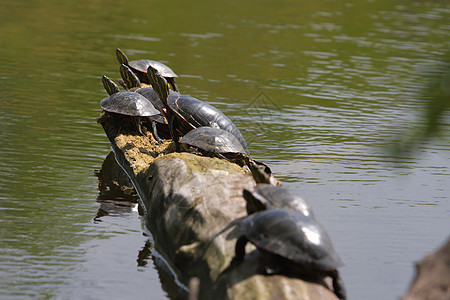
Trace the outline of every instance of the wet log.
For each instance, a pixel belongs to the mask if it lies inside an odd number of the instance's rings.
[[[434,252],[428,255],[416,264],[416,272],[415,277],[406,295],[401,300],[446,300],[450,299],[450,237],[443,246]]]
[[[181,283],[192,288],[190,299],[252,299],[337,299],[333,292],[322,284],[295,277],[280,275],[264,275],[260,254],[253,246],[247,244],[247,255],[245,261],[234,268],[228,268],[233,256],[237,237],[232,228],[223,231],[232,221],[246,215],[245,201],[242,194],[243,189],[255,187],[255,182],[251,174],[239,166],[226,160],[200,156],[184,152],[174,154],[174,145],[169,142],[159,145],[155,143],[150,133],[144,130],[145,136],[130,133],[110,115],[105,115],[99,119],[110,141],[118,162],[130,178],[140,198],[141,204],[145,211],[146,225],[152,235],[155,248],[174,272]]]

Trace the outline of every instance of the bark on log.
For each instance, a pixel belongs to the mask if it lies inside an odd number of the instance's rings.
[[[416,265],[416,275],[407,294],[401,300],[450,300],[450,237],[441,248],[434,252],[428,255],[418,263]]]
[[[99,119],[110,141],[118,162],[131,179],[145,209],[146,225],[152,234],[156,250],[162,255],[177,275],[179,280],[187,286],[192,278],[199,278],[198,299],[205,299],[298,299],[337,299],[334,293],[321,284],[283,275],[263,275],[259,252],[249,245],[247,249],[249,253],[243,263],[232,269],[227,269],[234,255],[236,236],[232,229],[219,233],[232,221],[246,215],[245,201],[242,195],[243,188],[252,188],[255,184],[252,176],[239,166],[222,159],[205,157],[187,153],[173,153],[174,148],[171,143],[156,145],[150,133],[142,137],[131,134],[123,134],[124,130],[111,115],[106,114]],[[197,280],[193,279],[191,286],[195,287]]]

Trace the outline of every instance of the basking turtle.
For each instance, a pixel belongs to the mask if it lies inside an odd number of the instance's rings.
[[[255,245],[262,255],[266,274],[284,273],[308,277],[326,285],[322,279],[327,276],[332,277],[334,293],[341,299],[345,299],[346,295],[344,287],[337,270],[343,263],[335,251],[330,238],[324,229],[317,221],[298,212],[284,209],[274,209],[258,212],[242,219],[238,220],[237,226],[241,235],[236,243],[235,254],[232,264],[237,264],[243,261],[245,257],[245,245],[249,242]]]
[[[197,128],[205,126],[217,128],[225,130],[231,133],[237,138],[244,148],[247,154],[249,151],[245,139],[237,127],[223,112],[211,105],[196,98],[186,95],[176,95],[174,94],[169,96],[168,100],[168,104],[181,115],[185,118],[185,120]]]
[[[249,215],[256,212],[269,209],[290,209],[299,212],[308,217],[315,218],[312,209],[306,201],[299,196],[294,194],[288,189],[284,187],[276,186],[269,184],[259,184],[252,190],[244,189],[243,195],[247,203],[247,211]]]
[[[193,147],[195,152],[199,152],[208,156],[216,156],[233,160],[237,159],[242,161],[241,166],[248,157],[248,153],[236,137],[227,131],[218,128],[208,127],[200,127],[192,130],[183,136],[180,142],[186,145]]]
[[[227,131],[222,129],[204,126],[205,127],[199,127],[190,131],[181,138],[180,142],[188,146],[190,151],[207,156],[217,157],[228,160],[237,164],[242,167],[242,166],[246,165],[250,168],[254,165],[260,166],[269,172],[266,176],[273,177],[271,173],[270,168],[263,163],[251,158],[248,152],[234,135]]]
[[[149,66],[153,67],[160,72],[161,76],[163,76],[171,86],[174,91],[178,91],[178,89],[175,82],[175,78],[178,77],[169,67],[157,61],[144,59],[129,61],[127,57],[121,49],[117,48],[116,51],[116,56],[119,63],[129,66],[132,70],[139,78],[141,82],[145,83],[150,84],[146,75],[147,70]]]
[[[102,81],[105,89],[110,96],[101,100],[100,105],[105,112],[134,117],[133,119],[139,132],[142,134],[141,125],[141,117],[148,117],[152,125],[152,134],[157,142],[162,142],[157,133],[155,121],[160,119],[161,115],[160,111],[157,110],[147,98],[137,93],[129,91],[125,91],[121,92],[116,84],[106,76],[102,76]]]
[[[168,88],[163,87],[167,84],[161,76],[158,71],[150,66],[148,69],[147,74],[154,90],[165,107],[170,107],[170,109],[176,117],[176,119],[183,120],[182,123],[187,122],[191,126],[184,126],[186,130],[182,130],[178,127],[177,129],[182,136],[194,128],[206,126],[222,129],[227,131],[234,135],[239,141],[248,155],[249,151],[245,140],[239,130],[233,122],[218,109],[209,104],[190,96],[180,94],[173,92],[169,92]],[[158,87],[159,83],[162,87]]]

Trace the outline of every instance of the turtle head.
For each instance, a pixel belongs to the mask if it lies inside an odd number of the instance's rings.
[[[151,66],[149,66],[147,70],[147,75],[154,91],[157,93],[160,99],[166,107],[167,105],[168,107],[167,101],[170,92],[168,83],[164,77],[162,77],[159,71]]]
[[[119,87],[110,79],[107,76],[103,75],[102,80],[103,85],[105,89],[109,95],[112,95],[119,92]]]
[[[244,199],[245,199],[247,203],[246,207],[248,215],[250,215],[259,211],[262,211],[267,209],[267,200],[263,197],[254,191],[251,191],[247,189],[244,189],[243,192]]]
[[[250,170],[254,179],[256,183],[265,183],[270,184],[276,186],[280,186],[283,184],[279,180],[275,178],[271,171],[269,167],[263,163],[252,159],[247,159],[249,160],[245,161],[246,164]]]
[[[122,63],[119,70],[120,72],[120,74],[125,84],[128,89],[137,88],[141,87],[141,84],[139,79],[136,75],[127,65],[123,64]]]
[[[124,52],[121,49],[117,48],[116,51],[116,57],[120,64],[128,65],[128,59]]]

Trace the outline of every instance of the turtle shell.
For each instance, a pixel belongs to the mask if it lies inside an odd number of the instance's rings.
[[[246,152],[242,145],[239,141],[234,135],[229,132],[222,129],[210,127],[205,126],[194,129],[188,132],[180,141],[182,143],[193,146],[208,152],[217,153],[241,153],[246,155]]]
[[[195,127],[200,127],[204,126],[218,128],[228,131],[236,137],[244,148],[244,153],[248,155],[249,151],[245,140],[238,128],[222,111],[209,104],[191,96],[172,93],[169,95],[168,102],[169,106],[179,113],[184,119]]]
[[[343,265],[341,260],[335,251],[330,238],[321,225],[314,219],[294,211],[283,209],[264,210],[244,218],[244,234],[250,242],[258,248],[270,253],[278,255],[295,263],[320,271],[329,271],[334,270]]]
[[[125,91],[123,92],[116,93],[108,97],[103,99],[100,103],[101,108],[105,111],[124,115],[135,116],[152,116],[160,114],[160,113],[152,104],[148,99],[143,96],[139,94],[134,92]]]
[[[258,184],[253,191],[245,189],[243,194],[245,199],[247,202],[247,208],[250,208],[249,214],[253,213],[259,210],[268,209],[278,209],[282,208],[289,209],[299,212],[308,217],[314,218],[314,214],[308,203],[301,197],[292,193],[290,189],[284,187],[271,185],[272,184]]]
[[[163,109],[164,107],[159,97],[152,87],[147,87],[143,88],[138,88],[133,91],[142,95],[146,98],[150,100],[154,107],[159,110]],[[180,97],[180,94],[171,90],[169,92],[169,99],[172,98],[176,98]]]
[[[157,70],[158,70],[161,75],[162,76],[171,78],[178,77],[175,73],[174,71],[164,64],[160,62],[152,60],[144,59],[139,59],[141,60],[136,60],[128,62],[128,66],[138,71],[143,73],[147,73],[147,70],[149,66],[151,66]]]

